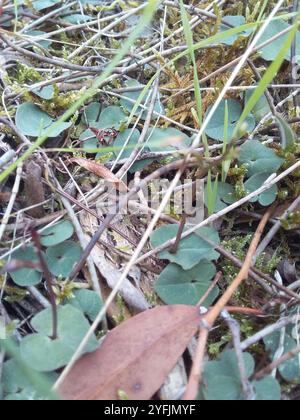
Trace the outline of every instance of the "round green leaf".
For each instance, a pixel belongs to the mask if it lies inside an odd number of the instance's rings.
[[[276,379],[269,375],[259,381],[254,381],[253,380],[252,385],[254,388],[256,396],[256,401],[277,401],[281,400],[281,390],[280,385]]]
[[[300,384],[300,373],[299,356],[295,356],[295,357],[283,363],[279,367],[279,371],[282,377],[288,382],[296,384]],[[267,350],[271,351],[272,359],[280,345],[280,333],[276,332],[264,338],[264,342]],[[287,353],[292,350],[296,348],[298,345],[296,341],[290,335],[286,333],[284,341],[284,353]]]
[[[43,246],[48,247],[60,244],[68,239],[73,235],[74,231],[74,229],[72,223],[68,221],[64,221],[57,223],[57,224],[46,229],[41,233],[41,242]]]
[[[127,92],[123,94],[124,98],[121,99],[121,104],[128,113],[131,113],[138,100],[141,93],[145,86],[140,84],[137,81],[133,80],[129,80],[126,85],[129,87],[138,87],[139,89],[131,92]],[[163,115],[165,115],[165,110],[159,98],[156,101],[155,105],[154,110],[155,111]],[[148,91],[141,102],[141,105],[145,105],[145,101],[146,102],[149,95],[149,91]],[[146,110],[145,112],[142,113],[142,119],[146,119],[148,114]],[[135,113],[136,116],[140,114],[141,110],[141,107],[138,107]]]
[[[71,241],[67,241],[58,245],[48,248],[46,252],[46,260],[50,271],[53,275],[57,276],[61,276],[67,278],[70,274],[74,266],[79,259],[81,255],[82,251],[81,247],[76,243]]]
[[[43,36],[47,34],[47,33],[42,31],[36,30],[29,30],[24,33],[24,35],[27,35],[32,37],[39,36]],[[35,42],[40,45],[42,45],[40,46],[46,49],[50,49],[49,48],[52,43],[52,41],[51,41],[47,39],[43,40],[39,40]],[[32,48],[32,45],[30,45],[26,48]],[[46,98],[45,98],[43,99],[48,99]]]
[[[77,14],[71,14],[73,15],[69,15],[63,18],[62,20],[74,25],[83,23],[88,22],[93,19],[92,18],[92,17],[87,15]]]
[[[138,141],[140,134],[139,130],[135,129],[134,130],[130,129],[127,129],[118,134],[113,145],[117,148],[114,153],[116,157],[118,156],[130,135],[130,139],[128,142],[126,147],[122,153],[121,158],[122,159],[128,158],[131,154]],[[130,173],[133,173],[144,168],[153,162],[153,159],[147,159],[135,162],[129,170]],[[142,150],[147,151],[150,149],[146,147]]]
[[[214,277],[216,270],[215,266],[210,261],[202,260],[199,264],[192,269],[186,271],[176,264],[169,264],[161,274],[155,285],[155,289],[160,298],[166,303],[171,305],[175,304],[196,305],[199,300],[207,291],[211,284],[210,280]],[[202,305],[208,307],[215,300],[218,295],[218,288],[216,287]]]
[[[53,6],[61,2],[59,1],[61,0],[36,0],[32,2],[33,6],[36,10],[40,11]]]
[[[94,321],[99,313],[103,305],[103,303],[100,298],[99,294],[90,290],[82,289],[74,291],[74,298],[69,301],[69,303],[81,310],[91,321]]]
[[[252,111],[254,117],[257,124],[263,119],[263,117],[270,113],[270,108],[269,104],[265,95],[264,96],[263,94],[254,107]],[[252,96],[254,92],[254,90],[247,90],[245,94],[245,106]]]
[[[127,118],[126,114],[123,111],[119,106],[110,106],[106,108],[101,111],[101,104],[97,103],[91,103],[87,108],[85,112],[85,120],[87,125],[98,129],[102,129],[113,128],[118,129],[122,123],[126,122]]]
[[[33,93],[43,99],[47,100],[51,100],[54,96],[54,90],[53,86],[45,86],[47,87],[32,90]]]
[[[52,118],[33,103],[24,103],[19,106],[17,110],[16,117],[16,124],[20,131],[25,135],[33,137],[37,137],[45,133],[55,122]],[[71,123],[60,123],[58,127],[53,128],[49,136],[50,137],[56,137],[62,132],[71,126]]]
[[[254,175],[245,183],[246,195],[247,193],[247,195],[255,191],[261,187],[263,186],[263,185],[270,176],[270,173],[259,173]],[[274,185],[266,191],[258,196],[257,196],[250,200],[250,202],[254,202],[253,203],[258,201],[262,206],[268,206],[272,204],[276,199],[278,191],[277,185]]]
[[[186,238],[182,239],[180,242],[176,253],[172,253],[167,250],[163,251],[159,254],[160,258],[168,260],[181,266],[185,270],[189,270],[196,266],[202,259],[211,260],[215,260],[219,258],[219,254],[215,251],[213,246],[209,244],[202,238],[205,237],[211,240],[216,246],[221,242],[218,234],[215,229],[209,227],[205,227],[200,229],[195,233]],[[176,225],[165,225],[155,231],[151,237],[151,242],[153,247],[157,247],[163,244],[170,239],[176,238],[179,227]],[[189,226],[184,229],[188,230]]]
[[[239,163],[245,165],[248,171],[247,176],[250,177],[256,174],[261,173],[269,173],[270,175],[275,172],[280,168],[284,161],[284,159],[278,157],[274,151],[257,140],[250,140],[243,144],[240,149]]]
[[[258,42],[258,45],[262,44],[269,40],[279,33],[291,27],[289,24],[283,20],[272,20],[268,25]],[[287,40],[289,33],[287,33],[266,46],[260,51],[262,58],[268,61],[274,61],[277,57],[278,53],[284,44]],[[298,30],[296,37],[296,52],[295,56],[300,58],[300,33]],[[287,60],[291,61],[291,55],[289,51],[286,56]]]
[[[50,338],[52,334],[52,312],[51,308],[45,310],[41,312],[33,318],[32,323],[33,328],[37,331],[37,334],[32,334],[25,337],[20,345],[20,353],[22,358],[32,369],[42,372],[51,372],[63,367],[68,363],[88,331],[90,326],[87,320],[81,311],[71,305],[66,305],[58,308],[58,338],[54,340]],[[98,343],[94,335],[90,340],[86,348],[85,352],[92,352],[98,347]]]
[[[240,376],[236,354],[234,350],[225,350],[220,356],[218,360],[206,363],[203,377],[204,379],[205,387],[203,387],[203,394],[206,400],[242,400],[243,398]],[[253,374],[255,364],[253,357],[248,353],[243,353],[243,358],[246,371],[248,378]]]
[[[238,16],[224,16],[222,21],[227,23],[233,27],[238,27],[243,25],[247,22],[246,21],[244,16],[236,15]],[[253,31],[253,29],[250,29],[243,31],[226,38],[220,42],[226,45],[233,45],[236,40],[240,37],[248,37]],[[222,24],[221,23],[221,27],[220,32],[224,32],[229,30],[231,28],[226,25]]]
[[[149,129],[147,135],[148,133],[147,140],[149,149],[154,152],[157,151],[169,151],[183,149],[188,147],[191,145],[192,139],[186,135],[186,134],[175,128],[169,127],[171,128],[163,129],[159,128]]]
[[[205,131],[208,136],[213,139],[219,141],[223,142],[224,140],[225,126],[224,128],[225,117],[226,101],[228,105],[228,109],[229,121],[227,130],[228,136],[228,141],[232,141],[234,131],[243,111],[241,104],[237,101],[233,99],[228,99],[228,100],[223,100],[220,104],[209,123]],[[245,122],[247,125],[247,131],[250,132],[255,128],[255,119],[251,113],[247,118]],[[211,112],[212,107],[210,107],[207,112],[206,116]]]
[[[40,283],[42,279],[42,273],[36,269],[26,268],[22,268],[22,269],[15,271],[9,273],[12,279],[18,286],[25,287],[32,286],[36,285]],[[24,249],[22,248],[16,251],[12,256],[13,259],[23,261],[29,261],[35,263],[39,263],[39,261],[33,246],[29,246]]]

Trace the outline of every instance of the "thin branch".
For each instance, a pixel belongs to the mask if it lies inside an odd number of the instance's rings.
[[[300,346],[298,346],[286,353],[279,358],[263,369],[258,372],[254,375],[254,379],[259,380],[263,378],[265,376],[272,373],[275,370],[282,364],[300,354]]]
[[[197,350],[186,391],[184,395],[184,400],[193,400],[196,398],[201,381],[203,370],[205,351],[209,333],[220,313],[228,303],[235,292],[245,279],[247,279],[252,262],[252,259],[258,245],[264,229],[273,211],[273,206],[265,214],[256,231],[253,239],[251,243],[243,266],[239,273],[227,289],[223,295],[217,302],[203,317],[201,323]]]
[[[52,310],[52,339],[55,340],[58,338],[58,316],[56,300],[55,294],[53,288],[53,278],[49,270],[42,251],[42,247],[40,239],[40,236],[36,230],[32,227],[31,232],[32,240],[34,244],[40,264],[42,270],[44,274],[50,299]]]
[[[230,328],[232,334],[234,347],[237,358],[237,362],[240,374],[243,392],[245,400],[251,401],[255,400],[256,395],[255,394],[254,389],[249,380],[246,369],[243,354],[241,347],[240,332],[240,327],[238,323],[235,319],[231,317],[229,313],[225,309],[221,312],[221,316]]]

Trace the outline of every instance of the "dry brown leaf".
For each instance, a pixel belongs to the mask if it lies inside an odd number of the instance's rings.
[[[108,334],[102,345],[96,352],[84,356],[77,362],[59,390],[60,395],[67,400],[118,400],[120,392],[130,400],[149,400],[159,389],[182,355],[197,330],[200,320],[199,308],[183,305],[171,305],[159,307],[143,312],[123,323]]]
[[[113,183],[118,190],[122,192],[126,192],[129,190],[128,189],[125,183],[117,177],[108,169],[104,166],[100,164],[87,159],[81,158],[73,158],[69,160],[71,161],[70,162],[76,163],[90,172],[104,179],[108,182]]]

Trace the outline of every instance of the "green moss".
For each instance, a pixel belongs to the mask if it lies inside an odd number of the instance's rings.
[[[126,306],[124,301],[121,295],[119,293],[116,298],[116,301],[119,312],[118,315],[114,316],[113,315],[113,319],[116,324],[116,325],[120,325],[125,319],[125,310]]]
[[[284,229],[289,230],[294,229],[298,229],[300,226],[300,212],[298,211],[290,214],[288,218],[286,220],[282,220],[281,223]]]

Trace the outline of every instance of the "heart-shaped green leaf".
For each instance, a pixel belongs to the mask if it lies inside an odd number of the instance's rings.
[[[261,187],[263,186],[263,185],[270,176],[270,173],[259,173],[254,175],[250,178],[250,179],[246,181],[245,186],[246,193],[247,195],[255,191]],[[272,204],[276,199],[278,191],[278,189],[277,185],[273,185],[273,186],[263,193],[258,196],[257,196],[249,201],[254,203],[258,201],[262,206],[268,206]]]
[[[236,15],[238,16],[224,16],[223,18],[223,22],[225,22],[235,28],[244,25],[246,22],[245,17],[240,15]],[[223,44],[228,45],[233,45],[236,40],[240,37],[248,37],[253,31],[253,29],[250,29],[243,31],[226,38],[222,41]],[[229,26],[225,25],[222,23],[221,25],[220,32],[224,32],[229,30],[230,28]]]
[[[167,151],[178,150],[186,148],[190,146],[192,141],[186,134],[175,128],[170,127],[165,129],[157,128],[152,128],[148,130],[147,142],[150,150],[154,152],[157,151]]]
[[[216,270],[215,266],[210,261],[203,260],[191,270],[184,270],[176,264],[169,264],[161,274],[155,285],[155,289],[160,298],[166,303],[171,305],[175,304],[196,305],[199,300],[207,291],[211,284],[210,280],[214,277]],[[203,304],[203,306],[209,306],[215,300],[218,295],[218,288],[216,287]]]
[[[43,36],[47,33],[42,31],[36,30],[25,31],[24,35],[33,36],[31,37],[39,36]],[[43,47],[43,48],[48,49],[52,43],[53,42],[47,39],[46,39],[44,40],[39,40],[35,42]],[[30,44],[27,48],[31,47],[32,49],[32,44]],[[48,98],[43,98],[46,99]]]
[[[254,107],[252,111],[252,113],[254,117],[257,124],[268,114],[270,113],[270,108],[269,104],[265,95],[264,96],[263,94]],[[246,105],[248,101],[249,101],[253,94],[253,90],[247,90],[245,94],[245,105]]]
[[[31,268],[23,268],[16,271],[9,272],[12,279],[17,285],[23,287],[32,286],[36,285],[40,283],[42,279],[42,274],[39,270]],[[39,263],[39,261],[33,246],[29,246],[25,248],[21,248],[12,254],[12,259],[22,261],[29,261],[33,263]]]
[[[33,387],[31,382],[24,372],[13,358],[4,363],[3,367],[2,376],[2,381],[4,396],[4,400],[44,400],[45,398]],[[49,392],[51,386],[54,385],[57,375],[53,373],[43,375],[43,379],[46,379],[49,383]],[[27,365],[25,369],[30,369]]]
[[[56,4],[60,3],[60,0],[36,0],[32,2],[33,6],[36,10],[40,11],[53,6]]]
[[[90,325],[80,310],[70,305],[66,305],[58,308],[58,338],[54,340],[50,338],[52,334],[52,312],[50,308],[43,311],[34,317],[31,323],[37,334],[27,335],[20,344],[20,351],[22,359],[31,367],[35,370],[42,372],[49,372],[54,371],[64,366],[68,363],[89,329]],[[98,347],[98,343],[94,335],[90,340],[86,348],[85,352],[92,352]]]
[[[39,88],[32,90],[33,93],[43,99],[47,100],[51,100],[54,96],[55,91],[54,90],[53,86],[47,86],[43,88]]]
[[[250,177],[256,174],[264,172],[271,174],[276,172],[280,168],[284,161],[284,159],[278,157],[274,151],[257,140],[251,140],[243,144],[240,149],[240,154],[238,159],[240,164],[245,165],[248,171],[247,176]]]
[[[277,401],[281,400],[281,390],[280,385],[276,379],[269,375],[269,376],[264,377],[262,380],[258,381],[253,381],[252,384],[254,391],[256,395],[256,401]]]
[[[219,141],[224,141],[224,133],[226,132],[224,124],[226,120],[225,116],[226,108],[226,102],[227,100],[228,107],[229,123],[227,129],[227,135],[228,141],[232,140],[235,129],[243,111],[241,104],[237,101],[233,99],[228,99],[221,102],[219,106],[216,110],[205,131],[208,136],[213,139]],[[251,113],[247,118],[245,122],[247,125],[247,131],[252,132],[255,127],[255,119]],[[211,106],[207,112],[206,117],[211,110]]]
[[[46,258],[47,264],[51,273],[56,276],[60,276],[66,278],[69,276],[74,266],[79,259],[81,255],[82,251],[81,247],[76,243],[72,241],[66,241],[55,246],[48,248],[46,252]]]
[[[55,122],[48,114],[43,111],[36,105],[32,103],[24,103],[19,106],[17,110],[16,117],[16,125],[24,135],[33,137],[37,137],[43,134],[48,130],[52,128],[51,127]],[[65,130],[71,126],[71,123],[61,123],[50,131],[49,137],[56,137]]]
[[[300,373],[299,356],[295,356],[295,357],[281,364],[278,369],[281,375],[286,381],[291,383],[300,384]],[[271,352],[273,358],[279,347],[280,343],[280,333],[276,332],[271,334],[264,338],[264,342],[267,350]],[[284,353],[287,353],[292,350],[296,348],[298,344],[295,339],[294,339],[286,332],[284,342]]]
[[[261,57],[268,61],[273,61],[277,58],[278,52],[282,48],[284,44],[287,40],[289,34],[287,33],[266,46],[260,51]],[[258,42],[258,46],[259,45],[269,40],[275,36],[279,33],[289,28],[291,26],[283,20],[272,20],[268,25]],[[295,56],[299,61],[300,53],[300,33],[298,30],[296,37],[296,52]],[[286,59],[287,60],[291,61],[291,54],[287,52]]]
[[[163,251],[159,254],[160,258],[168,260],[181,266],[185,270],[189,270],[196,266],[202,259],[211,260],[215,260],[219,258],[219,254],[215,251],[213,246],[207,243],[203,238],[207,238],[217,245],[221,242],[218,234],[215,229],[209,227],[205,227],[200,229],[195,233],[186,238],[181,239],[176,253],[172,253],[167,250]],[[179,227],[176,225],[167,225],[155,230],[151,237],[151,242],[153,247],[157,247],[163,244],[170,239],[176,238]],[[189,229],[188,225],[185,230]]]
[[[127,118],[126,114],[123,111],[119,106],[111,106],[104,108],[106,109],[101,110],[101,103],[92,103],[85,109],[85,121],[88,126],[92,126],[93,128],[102,129],[113,128],[118,129],[122,123],[126,122]]]
[[[81,290],[76,290],[74,293],[74,298],[69,301],[69,303],[81,310],[91,321],[95,320],[103,305],[103,303],[98,293],[90,290],[83,289]]]
[[[242,399],[242,390],[237,360],[234,350],[229,350],[223,352],[218,360],[206,363],[204,374],[204,382],[206,386],[202,388],[204,396],[206,400],[237,400]],[[254,358],[249,354],[244,352],[243,357],[246,370],[248,377],[254,372]]]
[[[136,87],[140,89],[131,92],[127,92],[123,94],[124,98],[121,99],[121,104],[125,110],[127,110],[130,114],[137,102],[141,93],[145,86],[140,84],[136,81],[135,80],[131,80],[127,82],[127,86],[130,87]],[[163,115],[165,115],[165,110],[159,98],[158,98],[155,103],[154,110],[155,111]],[[148,96],[149,98],[149,93],[145,95],[145,96],[141,102],[141,105],[145,105],[145,101],[146,103]],[[141,107],[138,107],[138,108],[135,113],[135,115],[139,115],[141,111]],[[145,119],[147,118],[147,111],[146,111],[142,113],[142,118]]]
[[[74,229],[72,223],[68,221],[64,221],[57,223],[57,224],[46,229],[41,233],[41,242],[43,246],[48,247],[57,245],[65,241],[70,238],[73,234],[74,233]]]

